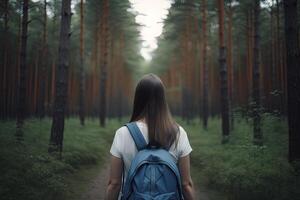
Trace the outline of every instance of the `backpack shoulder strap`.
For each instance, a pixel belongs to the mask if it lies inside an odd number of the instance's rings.
[[[147,144],[144,138],[144,137],[141,132],[136,123],[137,122],[130,122],[132,123],[127,123],[125,126],[128,128],[131,135],[135,143],[138,150],[139,151],[143,149],[147,146]]]

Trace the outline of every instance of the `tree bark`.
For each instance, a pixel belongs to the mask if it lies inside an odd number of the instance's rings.
[[[274,15],[273,0],[272,0],[271,11],[270,10],[271,18],[271,54],[271,89],[271,93],[273,93],[272,99],[273,99],[270,106],[272,111],[276,109],[276,103],[274,102],[278,101],[274,98],[274,91],[275,91],[277,87],[276,86],[276,49],[276,40],[275,42],[276,37],[274,21]]]
[[[108,15],[109,4],[108,0],[104,0],[103,5],[103,22],[102,26],[103,30],[102,29],[103,36],[102,34],[103,40],[103,55],[101,64],[100,77],[100,106],[99,104],[100,112],[100,123],[101,127],[105,127],[106,109],[107,105],[106,104],[106,100],[107,80],[107,74],[108,54],[108,50],[109,44],[108,46],[109,38],[109,34]]]
[[[85,81],[84,64],[84,23],[84,9],[83,0],[81,0],[80,3],[80,67],[79,90],[79,116],[81,125],[84,126],[85,114],[85,107],[84,94],[84,90],[85,86],[84,85]]]
[[[227,73],[226,58],[226,50],[224,38],[224,0],[218,0],[218,10],[219,30],[219,56],[220,84],[221,104],[222,127],[222,134],[223,138],[222,139],[222,143],[226,143],[228,141],[229,133],[229,112],[228,91]]]
[[[68,82],[69,57],[70,37],[71,12],[71,0],[62,0],[60,37],[59,41],[58,60],[58,64],[56,72],[55,97],[52,125],[51,129],[50,142],[48,150],[49,153],[55,152],[59,152],[60,157],[61,159],[61,154],[63,147],[63,139],[64,129],[65,113],[67,96]]]
[[[289,161],[291,162],[300,159],[300,125],[299,121],[300,117],[300,61],[299,45],[299,39],[297,35],[298,30],[297,21],[298,18],[297,13],[297,0],[284,0],[285,24],[285,31],[287,59],[287,82],[288,104],[288,114],[289,136]]]
[[[233,16],[233,12],[232,1],[231,0],[229,1],[228,14],[228,28],[227,39],[228,37],[227,44],[228,52],[227,56],[228,74],[228,83],[229,101],[230,119],[230,129],[233,130],[234,126],[234,122],[233,103],[233,94],[234,86],[233,82],[234,78],[234,73],[233,64],[232,57],[233,59],[232,52],[232,46],[233,48],[232,39],[232,30]]]
[[[2,97],[0,100],[0,118],[3,119],[7,118],[8,112],[8,87],[7,72],[9,69],[7,68],[8,60],[8,49],[9,43],[8,30],[9,28],[8,23],[9,17],[8,19],[9,11],[9,0],[5,0],[4,3],[4,31],[3,36],[4,34],[3,43],[4,41],[3,54],[3,66],[2,64],[0,73],[3,75],[1,77],[2,79],[0,83],[1,85],[0,94]]]
[[[260,101],[260,52],[260,31],[259,27],[260,5],[260,0],[255,0],[254,5],[254,34],[253,61],[253,82],[252,87],[253,91],[252,95],[253,103],[253,118],[254,132],[253,139],[254,144],[258,145],[262,145],[263,143],[263,137],[261,129],[261,119],[260,112],[261,108]]]
[[[22,21],[21,40],[20,61],[20,65],[19,69],[20,69],[19,75],[18,92],[17,111],[17,115],[16,128],[17,128],[16,132],[16,136],[18,140],[22,140],[23,138],[23,131],[22,129],[24,121],[25,116],[26,100],[26,79],[27,81],[26,73],[27,69],[26,56],[27,50],[26,52],[27,42],[28,18],[28,8],[29,0],[24,0],[23,3],[23,9],[22,7],[23,12]]]
[[[44,0],[44,4],[43,23],[43,27],[42,52],[42,61],[41,66],[42,64],[41,77],[41,83],[40,92],[39,107],[38,111],[40,118],[44,118],[45,116],[45,102],[46,90],[47,68],[48,64],[47,53],[47,0]]]
[[[203,101],[202,105],[203,119],[203,125],[204,129],[207,129],[208,119],[208,75],[207,56],[207,26],[207,10],[206,12],[207,7],[206,4],[207,4],[206,0],[202,0],[202,55],[203,75]]]

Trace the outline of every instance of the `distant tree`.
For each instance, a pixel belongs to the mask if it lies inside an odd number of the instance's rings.
[[[252,90],[253,108],[253,110],[254,136],[253,134],[254,138],[253,142],[258,145],[262,145],[263,141],[262,134],[261,125],[260,106],[261,108],[260,97],[260,31],[259,26],[260,26],[259,22],[260,18],[260,0],[255,0],[254,5],[254,32],[253,39],[254,43],[253,50],[253,66],[252,70],[253,76]]]
[[[25,115],[26,101],[26,85],[27,75],[26,77],[27,71],[27,65],[26,61],[27,51],[27,41],[28,21],[28,12],[29,0],[23,0],[23,5],[22,9],[23,11],[22,20],[21,41],[20,60],[19,75],[18,90],[17,111],[17,117],[16,126],[17,130],[16,131],[16,135],[17,139],[23,139],[23,130],[22,130],[24,122]]]
[[[83,0],[81,0],[80,3],[80,73],[79,82],[80,80],[79,87],[79,112],[80,122],[82,126],[84,125],[85,115],[84,113],[85,109],[84,92],[85,84],[84,86],[85,81],[84,62],[84,5]]]
[[[296,160],[300,160],[300,125],[299,121],[300,117],[300,59],[299,44],[297,20],[298,20],[297,7],[297,0],[284,0],[285,24],[285,33],[287,56],[287,81],[288,103],[288,114],[289,136],[289,161],[291,162]]]
[[[108,63],[108,59],[109,43],[108,45],[109,39],[109,24],[108,20],[109,14],[109,0],[104,0],[103,3],[102,25],[102,31],[101,29],[102,35],[102,40],[103,44],[102,49],[102,59],[100,71],[100,102],[99,100],[100,106],[99,104],[100,110],[100,124],[103,128],[105,126],[106,110],[107,103],[106,101],[107,79]]]
[[[55,100],[54,104],[52,124],[50,138],[50,142],[48,150],[49,153],[55,152],[59,152],[61,158],[62,147],[63,149],[63,139],[64,129],[65,115],[67,95],[68,83],[69,58],[70,36],[71,13],[71,0],[62,0],[61,13],[60,37],[59,39],[58,62],[57,70],[56,71]]]
[[[3,11],[4,19],[3,42],[4,42],[3,49],[3,63],[0,70],[1,76],[1,83],[0,94],[2,97],[0,100],[0,108],[3,112],[4,113],[0,113],[0,118],[5,118],[7,115],[7,101],[8,99],[6,95],[6,92],[8,89],[6,85],[7,81],[7,76],[8,56],[8,50],[9,42],[8,44],[9,38],[8,36],[9,32],[9,24],[8,26],[9,18],[9,0],[4,0]]]
[[[233,59],[233,41],[232,37],[233,27],[233,13],[234,7],[233,9],[233,4],[232,0],[230,0],[228,1],[227,12],[227,21],[228,19],[227,26],[228,24],[227,29],[227,58],[228,78],[228,91],[229,99],[230,125],[230,129],[233,130],[234,126],[233,104],[233,94],[234,84],[233,82],[234,78]]]
[[[222,127],[222,133],[223,137],[222,142],[225,143],[228,141],[229,133],[229,112],[228,87],[227,76],[226,55],[226,50],[224,36],[224,0],[218,0],[218,8],[219,28],[219,60],[220,74],[221,104]]]
[[[44,0],[43,11],[43,28],[42,47],[42,60],[41,65],[42,63],[41,77],[40,81],[41,79],[40,85],[41,83],[40,90],[39,109],[38,108],[39,112],[40,118],[44,118],[45,116],[45,105],[46,87],[47,69],[48,64],[47,55],[47,31],[48,33],[47,26],[47,17],[48,19],[47,12],[47,0]]]
[[[202,102],[203,109],[202,107],[203,113],[203,126],[206,130],[207,129],[208,119],[208,74],[207,55],[207,9],[206,11],[207,7],[206,4],[207,4],[206,0],[202,0],[202,5],[201,3],[202,11],[202,54],[203,74],[203,104]]]

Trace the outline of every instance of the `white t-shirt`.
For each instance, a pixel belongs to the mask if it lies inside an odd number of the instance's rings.
[[[124,163],[124,170],[125,172],[124,177],[126,181],[127,173],[129,170],[131,162],[137,153],[137,149],[133,139],[130,134],[128,128],[125,126],[123,126],[116,131],[112,146],[111,145],[110,153],[114,156],[122,159]],[[177,147],[176,148],[175,143],[170,147],[169,151],[172,156],[173,156],[177,164],[177,162],[180,157],[183,157],[191,153],[192,149],[189,142],[187,135],[187,134],[184,129],[180,126],[179,127],[180,130]],[[142,133],[147,143],[149,142],[148,137],[148,133],[147,124],[141,121],[136,121],[137,125]]]

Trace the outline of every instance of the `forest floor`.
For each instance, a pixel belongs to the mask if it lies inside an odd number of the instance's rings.
[[[109,175],[109,168],[110,166],[108,160],[103,166],[97,173],[95,177],[92,179],[91,180],[87,187],[87,190],[82,194],[81,199],[84,200],[88,199],[91,200],[96,200],[105,199],[105,194],[107,186]]]
[[[24,140],[21,144],[15,142],[15,121],[11,120],[5,121],[0,121],[0,169],[2,173],[0,177],[0,193],[1,199],[20,200],[36,200],[40,199],[49,200],[103,200],[108,181],[109,169],[108,155],[115,131],[126,119],[121,121],[114,119],[109,120],[105,128],[99,127],[98,121],[92,118],[87,120],[85,127],[81,127],[77,118],[70,118],[66,120],[64,139],[64,152],[62,160],[58,160],[49,155],[47,151],[51,121],[47,118],[43,120],[33,118],[27,119],[24,129]],[[226,144],[221,144],[220,119],[216,118],[210,118],[207,130],[202,128],[198,118],[187,123],[179,118],[175,118],[185,129],[188,134],[191,145],[193,149],[191,156],[192,179],[197,187],[197,199],[204,200],[223,200],[227,199],[246,200],[291,200],[300,200],[300,164],[293,167],[287,162],[288,142],[287,126],[285,120],[269,114],[264,114],[263,119],[264,146],[256,146],[252,144],[252,125],[245,119],[237,115],[235,119],[235,127],[231,134],[230,141]]]

